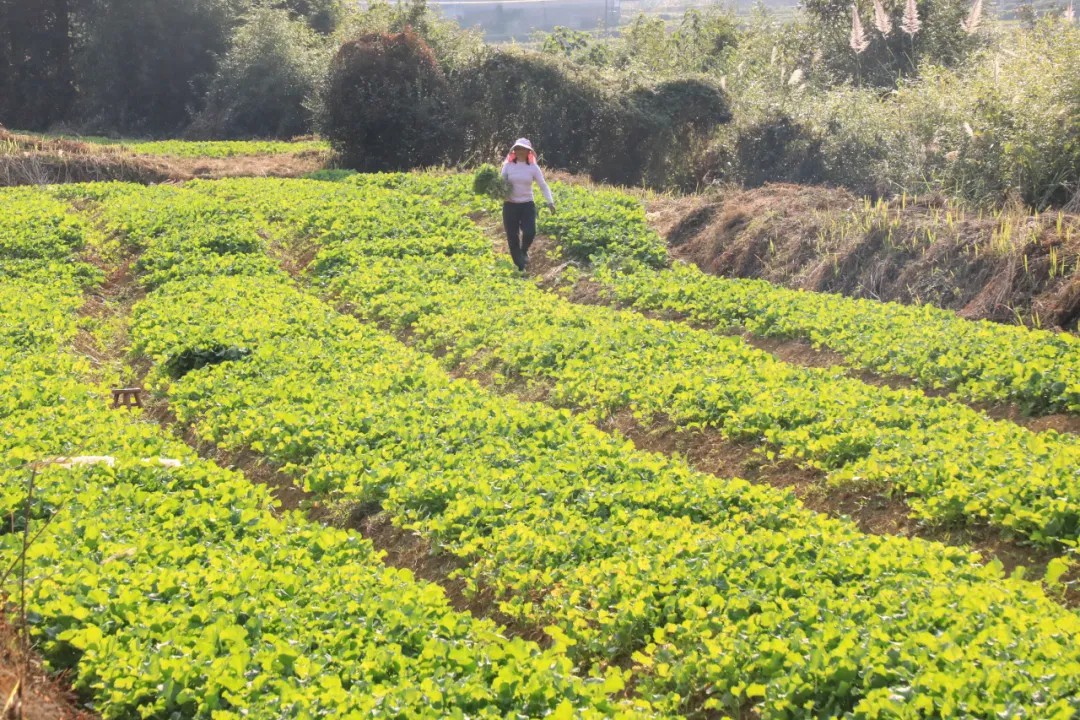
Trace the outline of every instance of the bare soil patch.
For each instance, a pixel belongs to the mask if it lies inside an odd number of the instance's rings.
[[[177,179],[188,179],[180,177],[186,173],[190,178],[217,179],[232,177],[279,177],[283,178],[298,177],[325,168],[330,158],[326,153],[313,152],[309,153],[256,156],[240,156],[229,158],[169,158],[169,162],[177,175]]]
[[[8,712],[0,717],[27,720],[91,720],[96,716],[79,707],[77,695],[72,691],[66,675],[52,675],[46,671],[39,657],[32,653],[24,653],[20,648],[19,634],[9,615],[0,608],[0,711],[7,707]],[[0,606],[6,605],[7,599],[0,598]],[[21,689],[21,703],[18,699],[19,693],[17,689]]]

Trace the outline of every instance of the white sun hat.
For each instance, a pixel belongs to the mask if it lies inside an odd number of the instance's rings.
[[[511,149],[512,151],[518,147],[522,147],[534,152],[535,152],[529,140],[525,138],[518,138],[514,143]]]

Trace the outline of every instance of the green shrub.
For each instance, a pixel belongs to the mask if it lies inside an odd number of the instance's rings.
[[[490,51],[479,63],[458,73],[455,84],[460,111],[459,160],[467,161],[503,155],[514,137],[527,136],[535,143],[545,164],[572,171],[586,172],[595,180],[626,184],[668,185],[672,183],[693,188],[696,178],[686,156],[703,137],[731,116],[724,92],[706,77],[687,77],[659,83],[630,83],[593,70],[587,71],[555,56],[509,50]]]
[[[1080,66],[1080,29],[1049,19],[1032,30],[1016,30],[1006,33],[956,67],[924,64],[920,76],[902,80],[892,92],[850,85],[828,86],[828,72],[814,71],[798,42],[784,43],[796,29],[759,30],[749,34],[737,57],[739,69],[729,77],[736,120],[715,135],[703,168],[710,178],[756,185],[767,181],[826,182],[871,195],[907,192],[943,192],[986,206],[1012,197],[1036,208],[1065,204],[1078,190],[1080,178],[1080,76],[1071,69]]]
[[[1028,32],[1018,31],[1011,36],[1006,50],[988,49],[962,70],[950,71],[937,69],[927,74],[925,86],[906,88],[902,99],[918,107],[932,106],[928,114],[944,109],[945,121],[941,123],[928,161],[940,187],[955,194],[982,203],[998,201],[1010,194],[1037,208],[1066,203],[1080,186],[1080,59],[1080,28],[1049,19]],[[923,138],[930,136],[930,128],[923,128]]]
[[[345,13],[345,8],[342,0],[271,0],[270,7],[285,10],[293,17],[305,22],[313,30],[322,34],[328,34],[337,29]]]
[[[430,48],[417,33],[408,30],[394,35],[370,35],[344,43],[332,61],[324,91],[321,127],[344,166],[366,172],[406,169],[439,163],[446,156],[449,131],[454,124],[448,106],[450,99],[446,80]]]
[[[324,50],[316,35],[301,22],[292,20],[285,11],[264,9],[252,13],[234,35],[230,49],[222,59],[210,86],[206,107],[196,120],[189,134],[217,138],[270,137],[292,137],[310,132],[312,119],[306,104],[315,92],[319,74],[323,71]]]
[[[456,22],[445,18],[425,0],[396,0],[392,3],[385,0],[370,0],[362,4],[364,8],[349,10],[343,23],[342,37],[351,38],[383,34],[393,35],[409,30],[422,38],[432,50],[439,65],[448,74],[473,63],[485,50],[482,31],[464,28]]]
[[[756,187],[768,182],[790,182],[815,183],[824,181],[824,161],[821,141],[812,127],[782,111],[773,111],[761,117],[726,128],[711,149],[707,161],[711,164],[710,173],[713,178],[739,182],[750,187]]]
[[[304,179],[332,182],[338,182],[343,181],[357,174],[355,170],[341,169],[322,169],[304,175]]]

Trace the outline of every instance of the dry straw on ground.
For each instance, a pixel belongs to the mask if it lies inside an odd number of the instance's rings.
[[[100,145],[76,141],[16,134],[0,128],[0,186],[33,185],[104,181],[123,181],[147,184],[203,178],[244,177],[297,177],[326,167],[330,161],[329,153],[286,154],[219,158],[175,158],[139,154],[126,147]]]

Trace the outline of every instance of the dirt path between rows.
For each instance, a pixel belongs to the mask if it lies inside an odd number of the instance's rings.
[[[640,449],[683,458],[694,469],[720,477],[737,477],[793,492],[807,508],[834,517],[849,517],[863,532],[915,538],[968,547],[980,553],[986,562],[1000,561],[1008,573],[1023,566],[1029,579],[1043,576],[1050,561],[1061,553],[1014,540],[989,525],[973,525],[958,527],[928,525],[912,518],[905,498],[878,489],[828,485],[823,472],[798,465],[791,461],[767,461],[753,444],[731,442],[714,428],[689,431],[662,417],[645,426],[627,412],[612,416],[598,426],[605,431],[619,431]],[[542,289],[559,290],[568,300],[582,304],[618,306],[601,298],[598,285],[586,276],[570,287],[561,286],[560,275],[569,263],[548,256],[554,242],[546,236],[537,236],[530,254],[528,274]],[[844,364],[840,354],[813,348],[809,343],[768,339],[742,334],[747,342],[787,363],[808,367],[830,367]],[[1066,432],[1080,432],[1080,418],[1069,416],[1024,417],[1017,408],[1003,407],[986,408],[967,404],[995,419],[1011,421],[1035,431],[1050,429]],[[527,386],[497,386],[483,375],[467,374],[493,392],[508,392],[525,401],[545,401],[547,390],[534,381]],[[886,378],[868,371],[849,370],[847,374],[875,386],[923,390],[904,378]],[[506,254],[505,240],[493,220],[477,222],[487,232],[497,253]],[[1080,587],[1072,585],[1061,599],[1066,606],[1080,607]],[[1080,569],[1073,569],[1065,580],[1080,580]]]
[[[259,454],[249,451],[228,451],[200,438],[194,427],[179,422],[164,396],[146,394],[143,415],[196,451],[202,458],[242,473],[249,481],[266,486],[276,501],[275,510],[279,512],[301,511],[310,521],[358,532],[384,554],[383,563],[389,566],[410,571],[418,578],[439,585],[454,610],[494,621],[507,636],[530,640],[544,647],[550,646],[550,639],[541,628],[522,624],[499,611],[499,601],[489,589],[481,587],[479,593],[470,593],[464,580],[452,576],[465,562],[457,557],[440,551],[418,535],[395,526],[380,508],[367,506],[335,506],[305,489]],[[76,339],[76,349],[89,358],[98,370],[97,381],[119,376],[124,385],[143,388],[152,366],[144,360],[132,362],[126,352],[129,342],[127,327],[133,306],[147,295],[138,282],[134,269],[137,258],[130,255],[117,264],[92,255],[87,258],[108,274],[102,287],[90,290],[80,314],[110,331],[104,334],[106,341],[84,330]],[[284,255],[274,253],[288,272],[297,273],[306,260],[286,262]]]
[[[12,618],[0,611],[0,710],[7,709],[0,716],[5,720],[18,718],[22,720],[93,720],[96,716],[81,708],[76,694],[72,691],[68,675],[53,675],[46,671],[40,657],[32,652],[28,653],[22,648],[17,627]],[[21,687],[21,703],[18,698]]]

